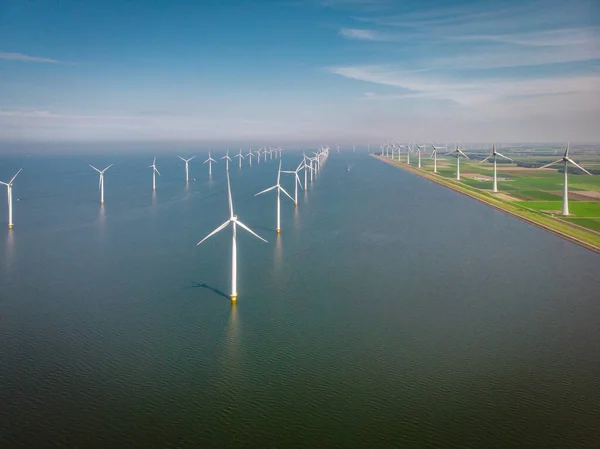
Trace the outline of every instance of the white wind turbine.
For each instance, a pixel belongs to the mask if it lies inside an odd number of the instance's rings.
[[[271,153],[270,152],[270,150],[268,150],[265,148],[267,147],[263,148],[264,160],[265,163],[267,160],[267,154]]]
[[[257,196],[275,189],[277,190],[277,224],[276,233],[280,235],[280,192],[284,193],[293,201],[295,200],[282,188],[280,184],[281,168],[281,161],[280,161],[277,178],[277,184],[262,191],[254,195]]]
[[[8,204],[8,229],[13,229],[14,223],[13,225],[12,203],[12,189],[13,183],[15,179],[22,170],[23,169],[19,169],[18,171],[8,183],[0,181],[0,184],[7,186]]]
[[[187,160],[180,156],[178,156],[181,160],[185,162],[185,167],[186,183],[190,182],[189,181],[189,172],[188,165],[190,161],[196,157],[197,156],[193,156]]]
[[[426,145],[421,146],[417,144],[418,166],[418,168],[421,168],[421,149],[425,149],[426,147]]]
[[[465,157],[466,159],[470,159],[469,158],[460,148],[460,146],[457,146],[455,150],[448,153],[446,155],[456,154],[457,162],[457,171],[456,180],[460,180],[460,159],[461,155]]]
[[[209,151],[208,158],[205,162],[204,160],[204,164],[208,163],[209,165],[209,177],[212,176],[212,164],[213,162],[217,163],[217,161],[212,158],[210,150]],[[187,178],[187,174],[186,172],[186,176]]]
[[[295,189],[294,202],[295,206],[298,206],[298,184],[302,190],[302,185],[298,173],[303,167],[303,163],[300,163],[296,169],[297,170],[291,171],[282,171],[282,173],[293,174],[294,174],[295,178]]]
[[[546,168],[559,162],[563,162],[564,166],[564,177],[563,196],[562,211],[562,215],[567,216],[569,215],[568,198],[568,163],[572,164],[587,174],[591,176],[591,173],[583,168],[570,158],[569,159],[568,155],[570,148],[570,142],[568,142],[565,152],[562,158],[541,167],[539,168]]]
[[[154,157],[154,159],[153,164],[148,168],[153,168],[153,190],[156,190],[156,179],[155,177],[158,172],[159,177],[160,176],[160,172],[157,169],[155,164],[156,160],[156,157]]]
[[[113,164],[111,164],[104,169],[100,170],[90,164],[91,169],[92,168],[99,173],[99,180],[100,200],[100,204],[103,205],[104,203],[104,172],[110,168]]]
[[[196,244],[199,245],[212,236],[216,234],[225,228],[231,223],[233,225],[232,240],[232,267],[231,290],[231,294],[230,296],[232,301],[236,301],[238,293],[237,290],[237,257],[236,234],[236,227],[239,226],[266,243],[267,241],[261,237],[237,219],[237,216],[234,214],[229,177],[227,172],[228,192],[228,197],[230,216],[228,220],[209,234],[203,239]]]
[[[259,148],[256,152],[257,159],[257,163],[260,164],[261,154],[261,149]]]
[[[433,172],[436,173],[437,173],[437,151],[441,149],[446,149],[446,147],[437,147],[432,144],[430,145],[434,148],[433,149],[431,156],[429,157],[434,159],[434,168]]]
[[[412,151],[411,144],[409,144],[405,146],[407,149],[407,164],[410,165],[410,152]]]
[[[228,148],[226,154],[223,158],[222,156],[221,159],[225,159],[226,161],[226,172],[228,172],[228,162],[232,160],[231,159],[229,156],[229,152]]]
[[[241,147],[239,153],[240,154],[235,155],[235,157],[237,157],[239,161],[239,169],[243,168],[242,167],[242,160],[245,156],[242,153]]]
[[[250,148],[248,153],[246,154],[246,157],[250,158],[249,159],[249,165],[251,168],[252,164],[252,158],[254,155],[251,150],[251,148]]]
[[[513,162],[513,160],[503,155],[496,151],[495,147],[495,143],[493,143],[492,149],[492,153],[487,157],[480,162],[481,163],[485,162],[487,160],[492,157],[493,157],[493,162],[494,166],[493,171],[493,187],[492,192],[496,193],[498,192],[497,183],[497,166],[496,164],[497,156],[499,156],[512,162]]]

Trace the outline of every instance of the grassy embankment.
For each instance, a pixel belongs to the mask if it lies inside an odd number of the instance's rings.
[[[558,218],[555,214],[542,211],[560,211],[562,198],[559,194],[562,187],[562,173],[558,176],[556,171],[540,170],[535,172],[536,177],[528,177],[533,169],[514,171],[505,170],[500,174],[502,167],[498,166],[498,177],[508,180],[499,183],[500,194],[491,194],[491,182],[475,180],[472,175],[492,176],[491,171],[479,164],[461,161],[461,181],[449,178],[455,176],[455,159],[438,159],[438,174],[432,173],[432,162],[424,159],[421,168],[394,160],[374,155],[377,158],[483,202],[589,249],[600,253],[600,201],[579,201],[571,200],[569,204],[571,213],[575,215],[567,218]],[[583,176],[569,175],[570,192],[600,190],[600,180],[592,179],[600,176],[586,176],[584,181],[570,182],[574,178],[583,178]]]

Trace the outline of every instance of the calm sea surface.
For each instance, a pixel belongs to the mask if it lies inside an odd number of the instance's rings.
[[[0,192],[0,447],[392,447],[558,447],[600,447],[600,256],[435,184],[364,155],[333,152],[320,175],[299,198],[299,207],[282,196],[282,234],[275,235],[275,194],[254,197],[255,193],[275,183],[278,160],[242,168],[231,165],[233,200],[239,219],[269,241],[268,245],[238,230],[238,304],[230,304],[230,228],[197,247],[197,242],[229,217],[223,161],[214,166],[211,181],[201,155],[190,163],[191,184],[185,187],[183,163],[173,155],[158,155],[157,192],[151,191],[151,156],[0,158],[0,180],[8,180],[20,166],[24,168],[14,184],[14,231],[8,232],[5,189]],[[99,207],[98,176],[87,164],[114,165],[105,176],[105,207]],[[291,169],[300,161],[299,153],[284,154],[284,168]],[[292,177],[287,175],[282,184],[293,195]]]

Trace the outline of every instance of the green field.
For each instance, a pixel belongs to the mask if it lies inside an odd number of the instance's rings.
[[[569,201],[569,213],[576,217],[596,218],[600,218],[600,202],[595,202]],[[530,201],[528,202],[517,202],[516,204],[532,209],[542,211],[556,211],[560,212],[562,208],[562,201],[544,201],[534,202]]]

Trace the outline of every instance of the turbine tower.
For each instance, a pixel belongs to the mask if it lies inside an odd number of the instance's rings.
[[[193,156],[187,160],[180,156],[178,156],[179,158],[185,162],[185,167],[186,183],[190,182],[189,181],[189,174],[188,165],[190,161],[196,157],[197,156]]]
[[[8,204],[8,229],[13,229],[14,223],[13,225],[12,203],[12,189],[13,183],[15,179],[22,170],[22,168],[18,170],[18,171],[8,183],[0,181],[0,184],[7,186]]]
[[[496,162],[497,160],[497,156],[499,156],[512,162],[513,162],[513,160],[503,155],[496,151],[495,147],[495,143],[494,141],[492,148],[492,152],[490,155],[480,162],[480,164],[484,162],[490,158],[493,157],[493,162],[494,166],[493,171],[493,187],[492,191],[493,193],[497,193],[498,192],[497,183],[497,167]]]
[[[563,162],[564,166],[564,177],[563,196],[562,211],[562,215],[567,216],[569,215],[568,196],[568,163],[572,164],[587,174],[591,176],[591,173],[583,168],[570,158],[569,159],[568,155],[570,148],[570,142],[568,142],[565,152],[562,158],[541,167],[539,168],[546,168],[559,162]]]
[[[100,170],[90,164],[91,169],[92,168],[99,173],[99,180],[100,200],[100,204],[103,205],[104,203],[104,172],[110,168],[113,164],[111,164],[104,169]]]
[[[447,155],[456,154],[457,162],[457,171],[456,180],[460,180],[460,159],[461,155],[465,157],[466,159],[470,159],[469,158],[460,148],[460,146],[457,146],[455,150],[446,154]]]
[[[418,168],[421,168],[421,149],[425,149],[426,147],[426,145],[421,146],[417,144],[417,148],[418,148],[417,152],[418,156]]]
[[[221,159],[225,159],[226,161],[226,172],[228,172],[228,162],[232,160],[231,159],[228,154],[229,152],[228,148],[226,154],[223,158],[222,156]]]
[[[280,161],[277,178],[277,184],[262,191],[254,195],[256,196],[260,195],[275,189],[277,190],[277,224],[276,233],[280,235],[280,192],[284,193],[293,201],[295,200],[282,188],[280,184],[281,168],[281,161]]]
[[[156,161],[156,157],[154,157],[154,159],[153,164],[148,168],[153,168],[153,190],[156,190],[156,176],[157,172],[160,177],[160,174],[156,167],[155,163]]]
[[[232,266],[231,289],[231,301],[235,302],[238,296],[237,287],[237,257],[236,234],[236,227],[239,226],[261,240],[267,242],[266,240],[261,237],[237,219],[237,217],[234,213],[232,202],[232,198],[229,177],[227,172],[228,193],[228,197],[230,216],[228,220],[209,234],[203,239],[196,244],[199,245],[212,236],[216,234],[225,228],[231,223],[233,231],[232,234]]]
[[[251,148],[248,153],[246,154],[246,157],[250,158],[249,159],[249,165],[251,168],[252,164],[252,158],[254,155],[251,150]]]
[[[212,158],[210,150],[209,151],[208,159],[205,162],[204,160],[204,164],[208,163],[209,165],[209,177],[213,176],[212,175],[212,162],[217,163],[217,161]],[[186,172],[186,176],[187,178],[187,174]],[[187,170],[186,171],[187,173]]]
[[[297,170],[291,171],[282,171],[282,173],[293,174],[294,174],[295,178],[295,189],[294,202],[295,206],[298,206],[298,184],[302,190],[302,185],[298,173],[303,167],[303,163],[300,163],[296,169]]]

